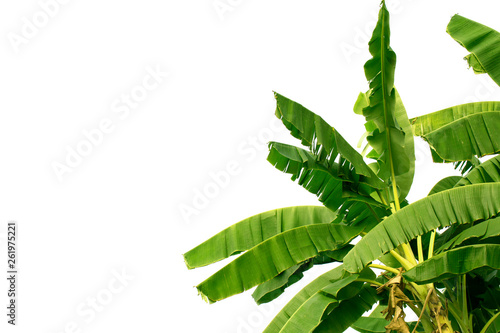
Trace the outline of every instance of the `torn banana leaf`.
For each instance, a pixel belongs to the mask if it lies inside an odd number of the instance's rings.
[[[421,263],[404,273],[403,276],[408,280],[419,284],[430,283],[441,280],[464,274],[482,267],[488,267],[494,269],[500,269],[500,245],[494,244],[484,244],[480,245],[472,245],[450,250],[433,257]]]
[[[269,144],[270,152],[267,160],[279,170],[292,175],[292,181],[297,180],[299,185],[303,186],[307,190],[317,196],[320,202],[334,211],[338,210],[344,203],[350,199],[355,200],[363,200],[372,205],[383,205],[375,200],[368,195],[373,192],[373,189],[365,183],[366,177],[357,175],[344,164],[333,163],[328,167],[324,166],[321,162],[316,161],[316,156],[306,150],[282,143],[272,142]]]
[[[363,228],[329,224],[315,224],[295,228],[284,232],[268,239],[244,253],[197,286],[199,292],[203,298],[209,302],[215,302],[242,292],[273,278],[284,271],[306,260],[313,258],[326,251],[332,251],[343,247],[362,232]]]
[[[411,119],[414,135],[420,136],[430,144],[434,162],[454,162],[458,161],[471,160],[475,157],[481,157],[486,155],[495,154],[500,152],[500,111],[500,102],[478,102],[459,105]]]
[[[368,232],[373,227],[381,221],[386,216],[390,215],[390,210],[384,207],[381,207],[368,204],[365,202],[355,201],[351,201],[345,203],[339,210],[336,218],[333,223],[342,223],[347,225],[360,226],[365,226],[365,232]]]
[[[359,272],[370,262],[402,244],[406,243],[415,238],[435,229],[449,226],[453,224],[466,224],[481,220],[486,220],[497,216],[500,212],[500,183],[489,183],[485,184],[478,184],[450,189],[424,198],[403,208],[385,219],[360,240],[344,259],[344,267],[351,272]]]
[[[243,252],[280,233],[287,230],[306,225],[328,223],[332,222],[337,215],[331,210],[321,206],[296,206],[271,210],[245,219],[227,228],[191,250],[183,255],[188,269],[204,266]]]
[[[480,223],[469,228],[463,231],[453,238],[435,250],[435,253],[440,253],[449,249],[454,248],[464,243],[466,244],[470,244],[470,242],[479,242],[484,241],[491,238],[500,236],[500,216]]]
[[[493,157],[476,167],[458,182],[456,186],[463,186],[473,184],[495,182],[500,182],[500,155]]]
[[[454,15],[447,26],[447,31],[451,37],[470,52],[472,53],[465,57],[470,67],[472,67],[475,73],[487,73],[500,86],[500,63],[498,60],[500,57],[500,33],[486,26],[474,21],[468,19],[459,15]]]
[[[343,158],[352,165],[349,169],[353,169],[355,173],[366,177],[366,182],[370,184],[372,187],[381,188],[385,187],[384,183],[377,177],[368,165],[364,161],[362,156],[331,126],[322,118],[299,104],[275,92],[275,97],[277,101],[276,115],[283,123],[293,136],[301,140],[302,144],[310,148],[311,152],[316,155],[318,160],[326,164],[326,168],[332,165],[339,156]]]
[[[334,251],[327,251],[318,256],[306,261],[306,262],[296,265],[284,271],[274,278],[263,283],[258,286],[253,293],[252,296],[257,304],[267,303],[275,299],[284,293],[285,289],[302,279],[303,273],[313,267],[314,265],[330,263],[342,260],[353,246],[349,244],[338,250]]]

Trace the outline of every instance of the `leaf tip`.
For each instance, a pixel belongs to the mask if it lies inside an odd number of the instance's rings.
[[[201,289],[201,285],[197,285],[199,286],[196,286],[198,293],[198,294],[206,303],[211,304],[215,303],[215,301],[209,298]]]
[[[189,252],[182,254],[184,261],[185,264],[188,269],[188,270],[192,270],[193,269],[197,267],[193,266],[190,265],[188,257],[189,257]]]

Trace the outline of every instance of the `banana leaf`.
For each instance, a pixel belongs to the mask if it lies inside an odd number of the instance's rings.
[[[396,117],[396,92],[394,88],[394,76],[396,64],[396,55],[390,46],[389,13],[384,2],[379,12],[378,21],[369,43],[369,50],[372,57],[364,64],[365,75],[370,87],[368,95],[369,105],[361,110],[367,122],[365,126],[370,133],[367,137],[368,143],[376,150],[379,167],[378,177],[388,181],[391,176],[399,176],[409,173],[411,174],[409,151],[405,149],[405,143],[409,142],[405,138],[405,133],[398,121],[407,121],[407,117]]]
[[[351,298],[357,295],[364,283],[355,280],[362,274],[353,274],[336,281],[320,290],[300,306],[285,324],[281,331],[291,333],[312,332],[322,321],[328,314],[340,305],[343,300]],[[371,274],[364,273],[374,278],[374,273],[370,271]]]
[[[257,304],[267,303],[275,299],[284,293],[285,289],[302,279],[304,272],[312,268],[314,265],[330,263],[338,261],[342,261],[346,254],[352,249],[353,245],[349,244],[338,250],[334,251],[327,251],[318,256],[306,261],[306,262],[296,265],[286,270],[275,277],[259,285],[252,294],[252,296]]]
[[[247,250],[253,247],[267,239],[287,230],[306,225],[325,223],[330,223],[335,218],[336,214],[329,209],[319,206],[296,206],[271,210],[245,219],[227,228],[191,250],[184,254],[184,258],[187,266],[190,269],[207,265],[229,257]]]
[[[494,244],[481,244],[462,247],[450,250],[426,260],[402,274],[408,280],[420,284],[430,283],[470,272],[478,268],[487,267],[494,269],[500,269],[500,245]]]
[[[407,113],[397,89],[394,89],[395,97],[395,117],[397,122],[401,127],[402,131],[405,133],[404,138],[404,148],[405,154],[408,158],[409,162],[409,168],[407,172],[397,175],[396,180],[399,192],[399,200],[402,201],[406,198],[413,182],[415,167],[414,139],[412,133],[412,128],[408,118]],[[361,115],[363,114],[363,109],[369,106],[369,96],[365,93],[360,93],[354,107],[354,112]],[[371,131],[368,129],[374,130],[374,127],[370,128],[370,124],[366,124],[367,130],[366,136],[370,135]],[[373,158],[377,159],[381,156],[373,151],[369,155]]]
[[[430,144],[434,162],[451,162],[468,160],[472,160],[475,156],[480,157],[500,152],[500,137],[498,134],[500,130],[500,102],[478,102],[459,105],[411,119],[414,135],[420,136]]]
[[[493,182],[500,182],[500,155],[496,155],[498,156],[493,157],[488,160],[477,166],[455,185],[457,186],[463,186],[473,184]]]
[[[363,228],[330,224],[316,224],[298,227],[281,233],[264,241],[241,255],[197,286],[197,288],[203,299],[209,302],[214,302],[242,292],[273,278],[284,271],[306,260],[313,258],[326,251],[332,251],[343,247],[362,232]]]
[[[361,333],[386,333],[385,325],[386,327],[390,322],[382,318],[360,317],[351,327]]]
[[[483,222],[473,226],[463,231],[456,236],[452,239],[441,246],[435,250],[435,253],[440,253],[449,249],[451,249],[463,244],[464,242],[468,243],[472,242],[479,242],[496,237],[500,237],[500,216]]]
[[[383,318],[361,317],[350,327],[361,333],[385,333],[388,331],[384,328],[390,323]],[[415,329],[416,322],[407,322],[410,331],[413,332],[414,327]],[[416,332],[424,332],[417,329]]]
[[[453,162],[454,168],[454,169],[459,171],[461,174],[463,176],[481,164],[481,162],[478,158],[474,156],[469,162],[469,160]],[[440,162],[445,162],[442,160],[440,160]],[[437,154],[433,154],[434,157]],[[439,156],[438,159],[440,159]]]
[[[299,281],[303,276],[303,272],[309,270],[313,265],[312,259],[305,262],[294,266],[284,271],[275,277],[257,286],[257,287],[251,296],[255,299],[254,300],[258,305],[270,302],[280,296],[284,292],[286,288],[295,283]]]
[[[447,31],[453,39],[472,53],[465,58],[473,69],[475,73],[488,73],[491,78],[500,86],[500,64],[498,60],[500,57],[500,33],[486,26],[458,15],[454,15],[447,26]]]
[[[267,160],[279,170],[292,175],[292,181],[298,180],[298,184],[317,196],[320,201],[327,207],[335,211],[348,199],[359,196],[364,197],[364,200],[372,204],[382,205],[368,195],[373,191],[370,187],[362,183],[367,177],[351,174],[352,170],[344,170],[342,166],[334,162],[328,169],[320,163],[315,161],[315,156],[303,149],[293,146],[280,143],[272,142],[269,144],[270,152]]]
[[[378,188],[384,188],[384,184],[364,161],[362,156],[332,127],[322,118],[299,104],[275,92],[275,97],[277,101],[276,115],[283,123],[293,136],[301,140],[302,144],[310,148],[312,153],[317,156],[319,161],[325,163],[327,168],[334,163],[339,154],[353,166],[348,169],[353,169],[355,173],[366,177],[366,182],[372,186]]]
[[[462,178],[463,177],[457,176],[450,176],[442,179],[437,183],[434,186],[429,193],[428,196],[453,188]]]
[[[344,259],[344,267],[351,272],[358,272],[370,262],[400,245],[409,241],[434,229],[445,227],[455,224],[464,224],[482,220],[487,220],[500,214],[500,183],[488,183],[486,184],[478,184],[450,189],[424,198],[403,208],[385,219],[371,230],[367,235],[363,237],[347,255]]]
[[[320,290],[338,280],[342,279],[351,275],[351,274],[345,271],[343,265],[341,265],[319,276],[300,291],[288,302],[274,318],[262,333],[279,333],[289,319],[306,301]]]
[[[365,226],[365,232],[368,232],[374,226],[380,222],[386,216],[390,215],[390,210],[386,209],[388,208],[372,205],[365,202],[354,201],[350,201],[343,204],[341,208],[338,211],[337,217],[335,218],[334,223],[340,223],[348,225],[359,226]]]
[[[343,301],[331,312],[328,315],[313,332],[316,333],[339,333],[343,332],[361,317],[365,312],[369,311],[376,302],[380,300],[380,296],[377,295],[375,288],[370,287],[368,284],[365,284],[358,294],[354,297]]]

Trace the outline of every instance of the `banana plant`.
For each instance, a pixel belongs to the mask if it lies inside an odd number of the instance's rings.
[[[302,105],[275,92],[276,115],[295,138],[300,140],[302,147],[275,142],[269,143],[268,161],[277,169],[287,174],[303,188],[317,196],[322,206],[300,206],[276,209],[246,219],[231,226],[184,254],[186,265],[191,269],[236,256],[231,262],[196,287],[205,301],[213,303],[255,287],[253,298],[259,305],[274,300],[303,277],[303,273],[316,265],[333,264],[334,268],[319,276],[291,299],[265,329],[264,333],[342,332],[350,327],[362,333],[389,332],[491,333],[500,331],[500,155],[500,102],[482,102],[460,105],[409,119],[399,94],[394,85],[396,54],[390,46],[389,13],[383,0],[369,46],[371,57],[363,66],[370,90],[359,94],[353,111],[365,118],[366,145],[361,154],[345,140],[336,128]],[[487,74],[500,84],[500,33],[456,14],[450,21],[447,32],[471,53],[465,58],[477,74]],[[429,143],[434,162],[454,163],[463,173],[444,178],[433,187],[428,196],[410,204],[406,199],[412,184],[415,169],[414,136],[419,136]],[[409,311],[415,313],[419,320],[410,322],[404,318]]]

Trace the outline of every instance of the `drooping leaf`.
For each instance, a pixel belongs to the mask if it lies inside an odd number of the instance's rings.
[[[328,168],[340,155],[353,166],[348,169],[353,169],[355,173],[366,177],[366,182],[375,187],[380,188],[384,187],[383,183],[365,163],[362,156],[353,148],[348,143],[341,135],[322,118],[299,104],[275,92],[275,97],[277,101],[276,115],[283,123],[293,136],[301,140],[302,144],[310,148],[312,153],[317,156],[319,161],[325,163]]]
[[[454,15],[447,26],[447,31],[451,36],[455,40],[461,45],[467,49],[471,54],[466,57],[470,67],[472,67],[476,73],[488,73],[495,82],[500,86],[500,63],[497,61],[500,57],[500,33],[486,26],[458,15]]]
[[[340,305],[343,300],[356,296],[364,283],[356,281],[360,274],[352,274],[340,279],[325,287],[312,296],[297,309],[281,330],[281,332],[292,333],[312,332],[322,321],[328,314]],[[373,271],[371,274],[374,277]]]
[[[500,182],[500,154],[482,163],[476,167],[458,182],[456,186],[463,186],[473,184],[493,182]]]
[[[485,221],[469,228],[463,231],[453,238],[435,250],[435,253],[440,253],[449,249],[454,248],[461,245],[465,242],[472,242],[470,241],[478,242],[489,239],[493,237],[500,237],[500,217],[496,217]]]
[[[365,74],[370,86],[370,90],[368,94],[369,104],[362,112],[367,122],[365,126],[370,133],[366,139],[376,152],[379,166],[379,177],[385,180],[390,179],[391,175],[398,176],[410,173],[410,162],[409,151],[405,149],[405,133],[397,120],[407,121],[406,115],[401,114],[398,120],[396,114],[396,92],[394,88],[394,76],[396,64],[396,55],[390,46],[389,13],[383,1],[379,12],[378,21],[368,45],[372,58],[365,63]]]
[[[468,160],[472,160],[474,156],[479,157],[500,152],[500,137],[498,134],[500,130],[500,102],[478,102],[459,105],[411,119],[414,135],[421,136],[424,140],[428,142],[433,152],[433,158],[435,162],[451,162]]]
[[[284,293],[285,289],[302,279],[303,273],[311,268],[315,265],[319,265],[342,260],[354,245],[348,244],[339,250],[331,251],[327,251],[305,262],[294,266],[286,270],[275,277],[257,286],[252,296],[257,304],[261,304],[269,302],[275,299]]]
[[[255,290],[252,296],[257,304],[262,304],[267,303],[273,300],[281,295],[285,290],[289,286],[299,281],[303,276],[303,272],[311,268],[313,264],[311,260],[309,260],[304,263],[299,264],[291,267],[270,280],[267,281],[259,285]]]
[[[333,251],[327,251],[322,254],[327,257],[332,259],[334,261],[342,261],[345,256],[351,250],[354,245],[350,244],[347,244],[347,245],[337,250]],[[322,262],[321,257],[317,257],[313,259],[313,260],[315,264],[321,264],[325,262]],[[326,262],[326,259],[323,260]]]
[[[482,267],[487,267],[495,269],[500,269],[500,245],[494,244],[481,244],[462,247],[450,250],[433,257],[421,263],[402,274],[408,280],[420,284],[429,283],[449,278],[457,275],[461,275]]]
[[[295,295],[281,310],[274,318],[262,333],[279,333],[291,316],[296,312],[298,308],[308,300],[311,296],[315,295],[318,291],[336,281],[351,275],[351,274],[345,271],[343,265],[341,265],[321,275],[310,283]]]
[[[321,163],[316,161],[316,157],[311,153],[303,149],[293,146],[280,143],[272,142],[269,144],[270,152],[267,160],[279,170],[292,175],[292,181],[297,180],[299,185],[303,186],[307,190],[317,196],[319,200],[327,207],[335,211],[345,202],[350,199],[360,199],[356,196],[362,196],[367,202],[377,205],[382,205],[369,196],[369,192],[373,191],[368,185],[362,184],[364,176],[359,176],[355,174],[344,165],[333,163],[327,168]]]
[[[367,229],[364,230],[367,232],[372,229],[371,228],[377,224],[386,216],[390,215],[390,212],[387,208],[371,205],[365,202],[355,201],[351,201],[345,203],[339,210],[336,218],[333,223],[341,223],[349,225],[358,226],[363,226]]]
[[[329,224],[312,224],[291,229],[268,239],[244,253],[197,286],[199,292],[206,301],[214,302],[242,292],[273,278],[287,269],[327,251],[340,249],[362,232],[363,228]]]
[[[339,306],[334,309],[328,315],[313,332],[316,333],[339,333],[343,332],[361,317],[365,312],[369,311],[372,307],[380,298],[377,294],[374,288],[370,287],[368,284],[365,284],[358,294],[354,297],[345,300],[340,302]]]
[[[434,229],[446,227],[456,223],[461,224],[470,223],[480,220],[485,220],[497,216],[500,212],[500,183],[490,183],[486,184],[478,184],[450,189],[424,198],[403,208],[387,218],[377,225],[365,236],[360,240],[344,259],[344,267],[351,272],[357,272],[364,268],[368,263],[400,245],[408,242],[414,238]]]
[[[434,248],[437,249],[439,248],[452,239],[457,236],[462,232],[470,228],[472,224],[454,224],[449,227],[444,230],[445,231],[438,232],[436,233],[435,238]]]
[[[463,177],[457,176],[450,176],[442,179],[437,183],[434,186],[431,190],[428,195],[431,195],[437,193],[453,188],[462,178]]]
[[[204,266],[218,261],[247,250],[262,242],[267,239],[287,230],[301,226],[322,223],[330,223],[335,218],[336,214],[327,208],[319,206],[296,206],[271,210],[245,219],[227,228],[191,250],[183,255],[188,269]]]

